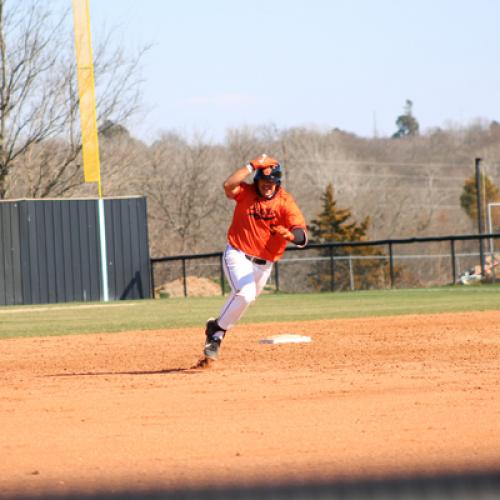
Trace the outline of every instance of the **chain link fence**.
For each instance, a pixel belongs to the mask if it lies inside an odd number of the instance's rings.
[[[437,237],[383,240],[362,242],[312,244],[304,249],[288,248],[281,260],[275,264],[272,276],[264,291],[268,292],[279,291],[293,293],[329,291],[335,292],[376,289],[429,287],[462,284],[467,285],[484,281],[494,282],[500,278],[500,253],[495,253],[495,243],[500,234],[493,234],[449,236]],[[152,283],[155,297],[207,295],[226,294],[229,290],[223,271],[222,252],[215,253],[151,258]]]

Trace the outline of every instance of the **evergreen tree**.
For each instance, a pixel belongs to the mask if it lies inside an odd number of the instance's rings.
[[[333,185],[329,183],[321,197],[323,207],[321,212],[316,219],[313,219],[308,227],[312,243],[345,242],[366,241],[368,228],[370,224],[370,218],[366,217],[361,223],[352,220],[352,213],[349,209],[338,208],[334,195]],[[351,285],[351,277],[355,280],[354,287],[363,289],[375,287],[379,288],[381,279],[385,281],[385,270],[386,264],[385,259],[376,258],[385,255],[373,247],[343,247],[335,249],[335,289],[348,289]],[[324,261],[318,264],[316,271],[310,276],[316,288],[320,290],[331,290],[332,280],[332,274],[329,263]],[[322,250],[322,256],[330,256],[330,249]],[[350,259],[349,256],[364,257],[374,256],[374,258]]]
[[[465,181],[462,193],[460,197],[460,202],[461,206],[474,223],[477,221],[477,193],[475,176],[473,176]],[[500,201],[500,191],[488,176],[481,174],[480,181],[484,205],[486,207],[488,203]],[[495,227],[497,224],[495,220]]]
[[[329,183],[321,197],[323,208],[317,219],[312,220],[309,229],[312,241],[319,243],[338,241],[361,241],[365,235],[370,222],[369,217],[359,224],[354,221],[350,223],[348,221],[352,216],[351,210],[345,209],[340,209],[336,207],[337,203],[334,197],[333,185]]]
[[[413,115],[412,111],[413,103],[411,100],[407,99],[405,104],[404,113],[397,118],[396,123],[398,130],[393,134],[392,138],[398,138],[410,136],[415,136],[419,134],[419,123]]]

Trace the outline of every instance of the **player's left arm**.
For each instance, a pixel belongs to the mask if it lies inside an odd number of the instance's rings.
[[[301,248],[305,247],[307,243],[307,233],[305,228],[299,227],[294,227],[290,230],[282,225],[271,225],[271,233],[279,235],[286,240],[293,243],[297,246]]]
[[[300,248],[304,248],[308,242],[308,238],[305,219],[302,213],[293,199],[290,195],[289,198],[284,206],[283,205],[284,215],[283,220],[285,224],[272,226],[271,231],[276,234],[278,234],[286,240],[293,243]]]

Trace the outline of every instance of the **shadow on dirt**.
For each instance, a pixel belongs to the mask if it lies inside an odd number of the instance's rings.
[[[110,491],[58,493],[45,494],[41,492],[33,496],[15,496],[10,498],[18,500],[24,499],[79,500],[120,500],[124,499],[161,500],[266,500],[328,500],[332,499],[353,500],[456,500],[495,499],[500,498],[500,474],[497,470],[480,472],[442,473],[402,477],[389,477],[310,482],[292,484],[259,484],[243,486],[177,490],[161,489],[141,490],[127,489]]]
[[[46,375],[42,377],[63,377],[86,376],[99,376],[122,375],[161,375],[182,373],[185,374],[198,374],[214,366],[214,361],[206,358],[201,358],[196,363],[196,364],[188,368],[183,368],[181,367],[168,369],[145,371],[146,370],[132,371],[84,372],[70,373],[61,373]]]
[[[183,373],[184,374],[197,374],[202,373],[202,369],[193,367],[187,368],[183,368],[179,367],[179,368],[157,370],[117,371],[111,371],[79,372],[74,372],[60,373],[45,375],[42,377],[66,377],[89,376],[101,376],[124,375],[163,375]]]

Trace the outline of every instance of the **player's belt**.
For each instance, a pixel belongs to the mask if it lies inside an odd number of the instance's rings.
[[[252,262],[259,265],[266,265],[268,260],[262,259],[245,254],[245,257]]]

